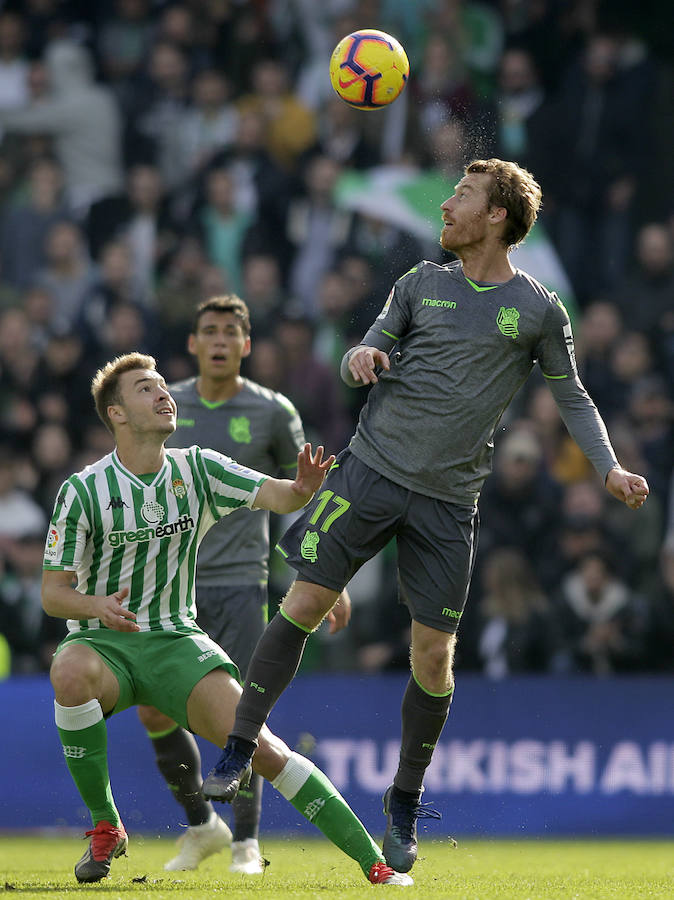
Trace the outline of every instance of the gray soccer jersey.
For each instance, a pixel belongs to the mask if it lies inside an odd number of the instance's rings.
[[[169,386],[178,407],[177,429],[166,444],[176,447],[194,444],[214,448],[250,468],[275,476],[280,473],[293,478],[299,451],[305,443],[301,419],[291,402],[281,394],[244,379],[242,389],[230,399],[216,404],[203,400],[196,389],[197,379],[191,378]],[[266,583],[268,575],[269,539],[269,513],[265,510],[256,510],[251,514],[221,521],[204,539],[199,550],[197,581],[199,586],[242,585]]]
[[[219,453],[193,446],[187,449],[167,449],[165,463],[149,484],[123,467],[115,451],[67,479],[59,491],[45,544],[44,569],[75,571],[80,593],[108,595],[126,586],[130,591],[123,605],[135,613],[141,630],[195,630],[194,573],[199,542],[215,521],[241,507],[251,507],[266,476],[241,465]],[[70,632],[102,627],[99,619],[67,622]]]
[[[380,314],[361,342],[390,352],[395,347],[391,369],[380,373],[378,383],[372,387],[350,444],[352,452],[369,466],[399,484],[426,495],[464,505],[475,505],[484,480],[491,470],[494,431],[506,407],[530,373],[536,360],[549,383],[577,382],[572,332],[568,316],[561,302],[537,281],[519,269],[510,281],[496,285],[479,285],[465,277],[460,261],[442,265],[423,260],[396,282]],[[583,425],[598,432],[593,462],[607,471],[616,461],[593,405],[585,393],[582,403],[589,404]]]

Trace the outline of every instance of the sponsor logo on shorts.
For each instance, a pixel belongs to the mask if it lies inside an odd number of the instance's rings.
[[[196,658],[198,662],[202,662],[209,658],[213,656],[218,655],[218,651],[214,649],[210,649]]]
[[[458,611],[448,608],[443,608],[442,613],[443,616],[452,617],[450,618],[460,619],[462,615],[462,611]]]
[[[84,757],[87,752],[85,747],[76,746],[72,745],[64,745],[63,750],[64,756],[67,758],[80,759]]]
[[[301,544],[301,556],[306,560],[313,563],[317,562],[317,546],[320,540],[320,538],[317,532],[307,530]]]

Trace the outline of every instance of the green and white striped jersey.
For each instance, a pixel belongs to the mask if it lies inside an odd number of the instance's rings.
[[[167,449],[164,465],[151,479],[134,475],[123,466],[115,451],[67,479],[58,493],[47,536],[43,567],[49,570],[72,570],[77,576],[76,590],[86,594],[106,596],[126,586],[130,589],[123,605],[136,614],[140,630],[196,630],[194,593],[196,560],[200,540],[217,520],[241,507],[252,508],[258,489],[268,476],[243,466],[216,451],[193,446],[186,449]],[[70,633],[104,627],[99,619],[67,621]]]

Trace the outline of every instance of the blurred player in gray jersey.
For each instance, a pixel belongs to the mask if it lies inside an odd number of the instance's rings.
[[[187,346],[198,365],[198,375],[169,386],[178,407],[177,427],[166,446],[179,447],[197,445],[215,449],[246,466],[268,474],[294,477],[298,452],[305,442],[300,416],[287,398],[240,376],[241,362],[251,351],[249,308],[234,294],[209,299],[198,306]],[[222,519],[205,537],[199,549],[196,580],[198,625],[229,654],[243,674],[266,623],[269,544],[269,515],[267,510],[254,510],[250,515]],[[201,794],[202,775],[199,749],[192,735],[152,707],[139,706],[138,713],[153,743],[158,764],[177,801],[184,807],[188,828],[181,838],[179,854],[164,865],[167,870],[195,869],[202,860],[232,843],[231,871],[252,875],[264,872],[258,844],[263,779],[253,774],[249,787],[241,791],[233,805],[234,835]]]
[[[444,266],[423,260],[396,282],[381,312],[359,345],[346,353],[341,375],[349,386],[373,385],[348,448],[339,455],[321,490],[280,541],[280,550],[298,575],[279,612],[266,629],[252,659],[230,739],[204,791],[226,801],[234,797],[263,722],[297,669],[307,636],[339,600],[339,593],[362,563],[396,537],[400,591],[412,617],[411,676],[402,701],[402,736],[398,770],[383,799],[387,822],[383,849],[389,865],[408,872],[417,857],[416,819],[440,814],[420,802],[425,772],[448,715],[454,687],[453,660],[457,629],[466,600],[477,542],[477,503],[481,487],[491,468],[494,430],[511,399],[538,362],[571,434],[597,470],[610,494],[637,510],[649,494],[645,479],[620,468],[599,413],[577,376],[570,320],[560,300],[534,279],[511,265],[508,252],[525,238],[537,217],[542,192],[531,174],[514,163],[494,159],[470,163],[452,195],[442,205],[442,246],[459,259]]]

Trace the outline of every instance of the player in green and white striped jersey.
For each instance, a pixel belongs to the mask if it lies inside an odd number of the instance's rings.
[[[95,882],[108,875],[112,859],[126,852],[128,840],[112,795],[107,764],[107,733],[104,718],[137,703],[152,705],[184,727],[221,746],[226,742],[241,692],[237,668],[222,649],[198,627],[195,620],[194,581],[199,541],[217,519],[243,506],[289,513],[306,505],[321,484],[334,457],[323,459],[323,449],[306,444],[299,454],[295,480],[269,478],[214,451],[197,448],[166,450],[164,441],[176,428],[176,405],[151,357],[136,353],[120,357],[98,371],[91,385],[98,413],[116,439],[113,453],[67,479],[59,492],[46,540],[42,595],[44,610],[52,616],[67,619],[69,633],[58,647],[51,669],[56,721],[70,773],[92,817],[91,843],[74,868],[78,882]],[[409,884],[412,880],[386,866],[380,850],[329,780],[307,760],[295,753],[264,727],[253,766],[339,847],[356,860],[373,883]]]

